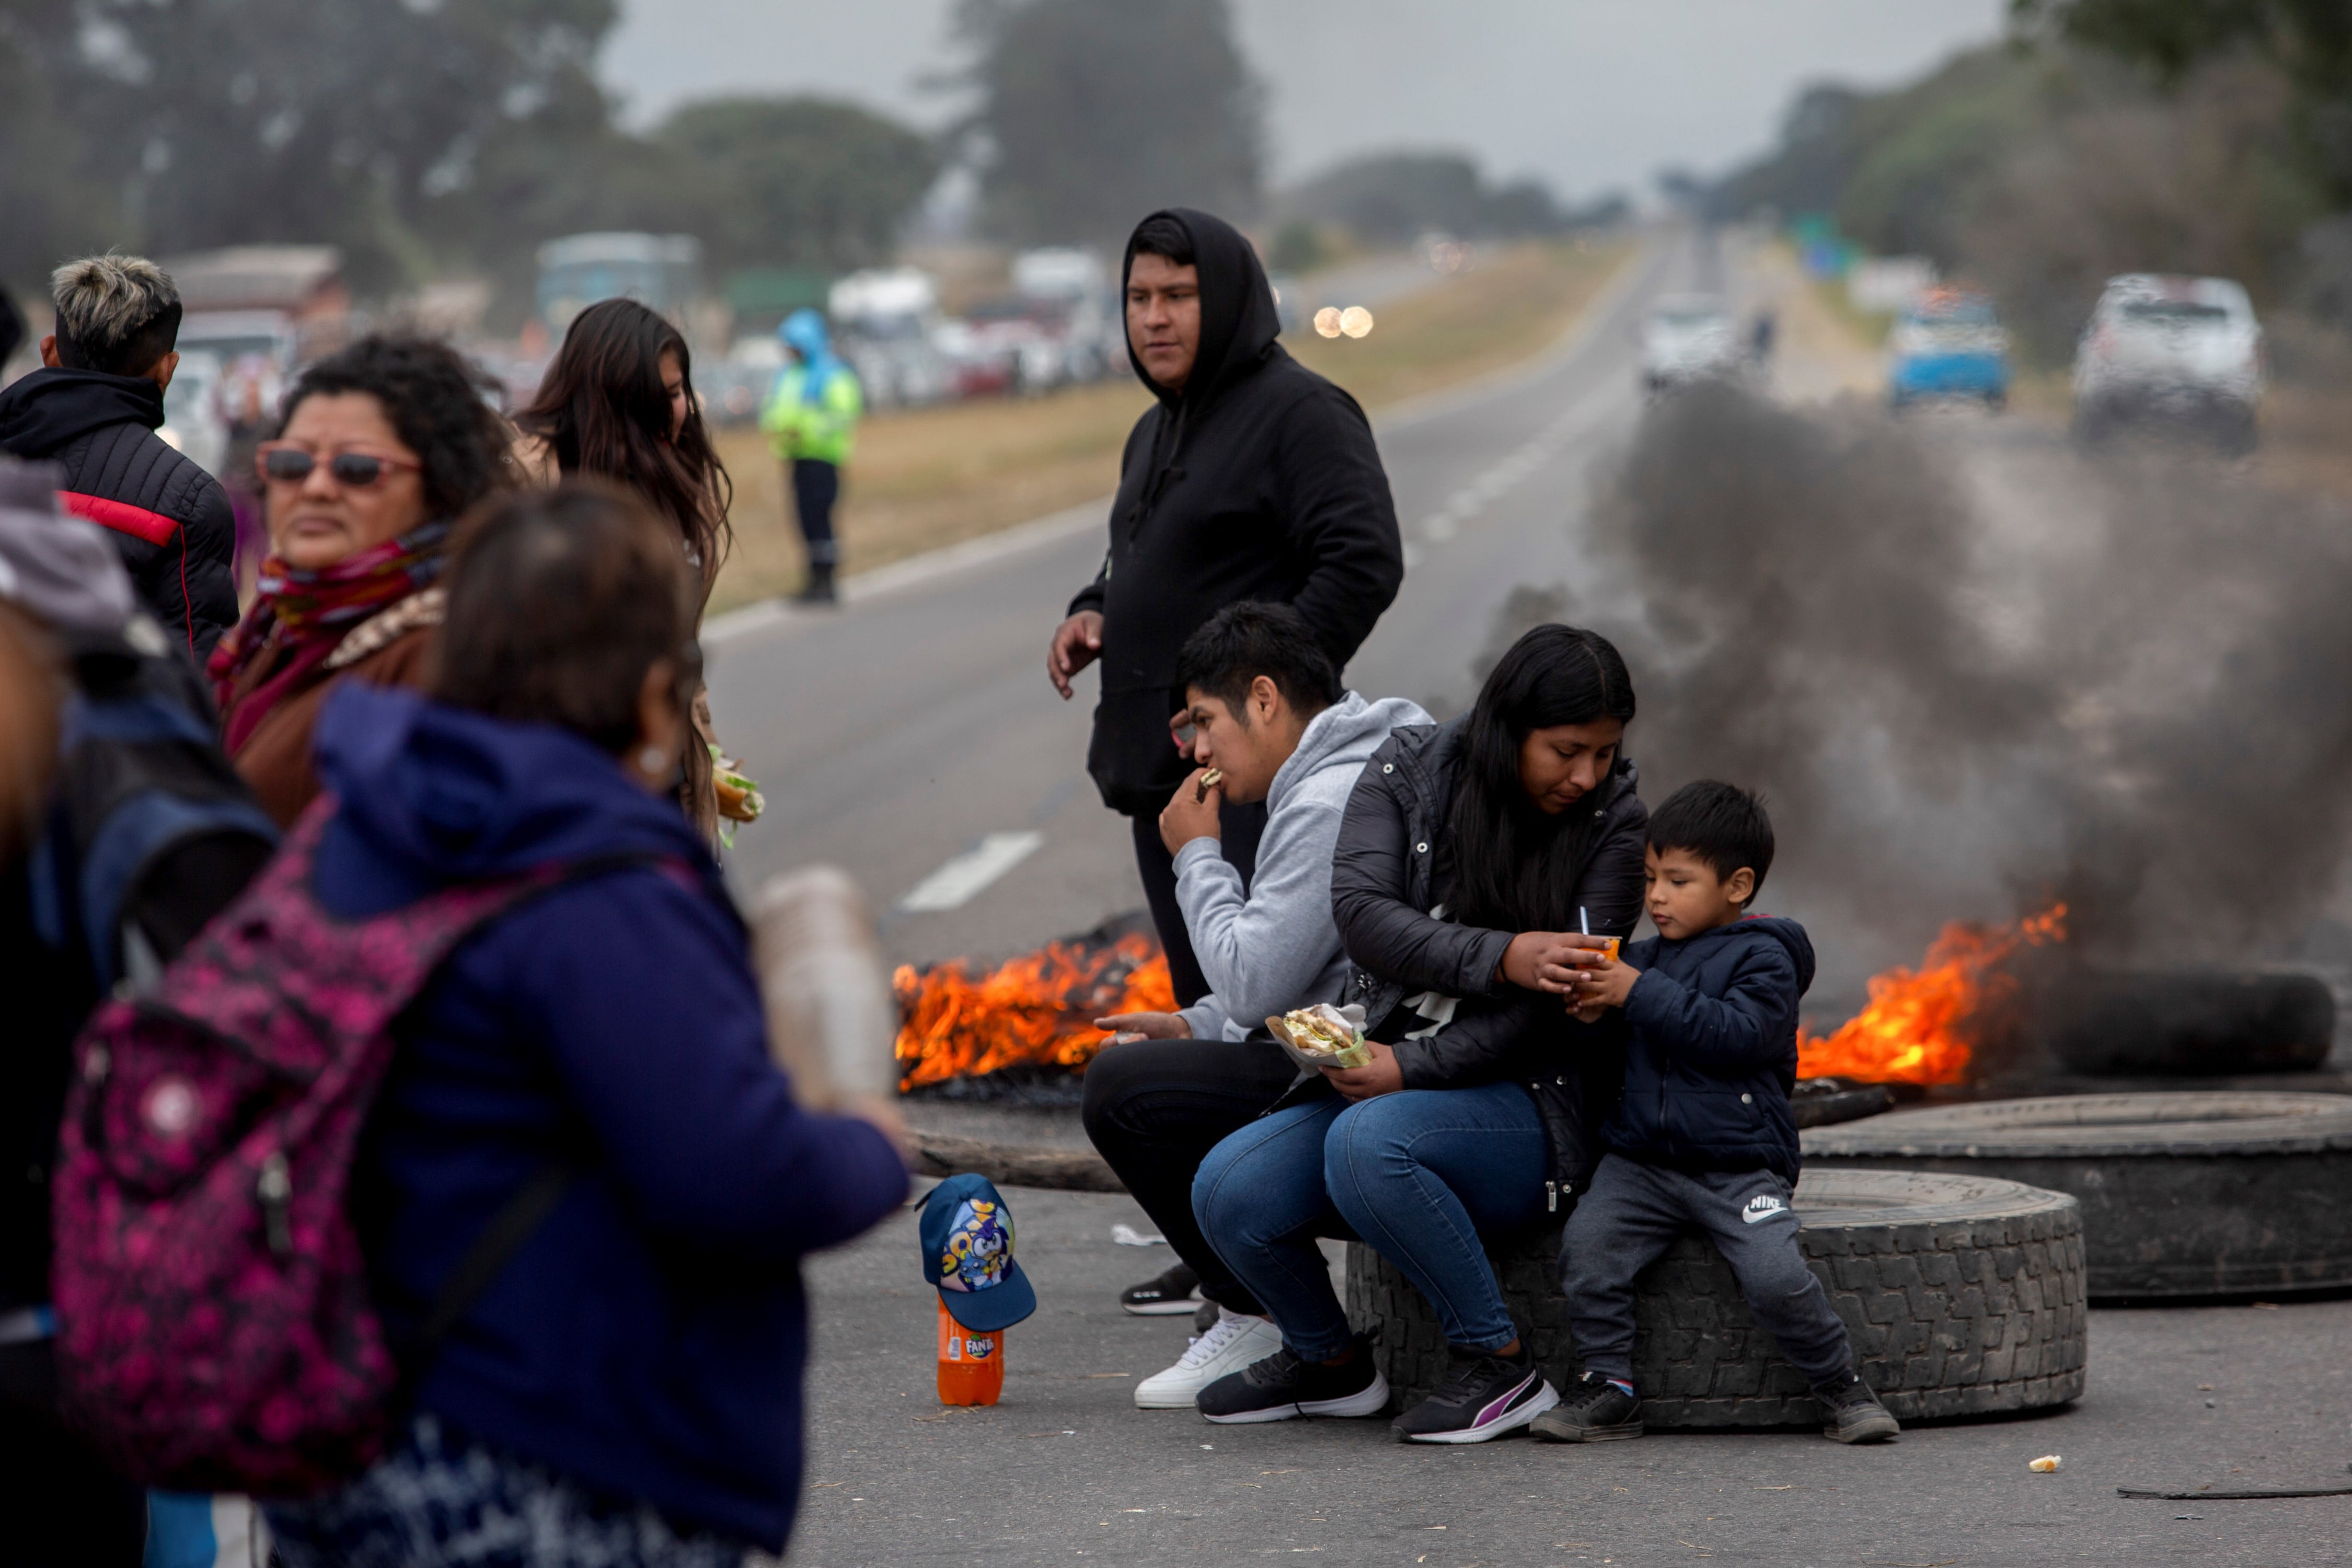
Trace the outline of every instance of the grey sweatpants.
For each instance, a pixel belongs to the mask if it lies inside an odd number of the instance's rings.
[[[1852,1363],[1846,1329],[1801,1254],[1789,1183],[1769,1172],[1691,1173],[1640,1163],[1612,1153],[1604,1158],[1564,1228],[1561,1254],[1563,1286],[1575,1340],[1587,1370],[1631,1382],[1635,1324],[1633,1279],[1680,1235],[1694,1228],[1706,1232],[1729,1265],[1759,1324],[1773,1335],[1790,1362],[1815,1386],[1844,1373]]]

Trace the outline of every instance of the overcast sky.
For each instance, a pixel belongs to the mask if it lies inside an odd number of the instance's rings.
[[[1916,75],[1956,49],[1998,37],[2006,0],[1233,0],[1246,56],[1269,87],[1270,151],[1277,181],[1311,172],[1351,153],[1403,146],[1466,149],[1499,175],[1538,174],[1569,198],[1642,185],[1661,168],[1675,164],[1714,174],[1769,145],[1794,90],[1822,79],[1885,86]],[[923,89],[921,79],[955,63],[947,25],[954,0],[624,0],[625,19],[605,53],[605,72],[641,124],[683,99],[735,89],[824,91],[933,126],[953,111],[953,98]]]

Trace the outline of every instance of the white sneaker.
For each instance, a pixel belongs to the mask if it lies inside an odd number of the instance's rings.
[[[1221,1310],[1218,1321],[1205,1333],[1195,1338],[1175,1365],[1141,1382],[1134,1390],[1135,1404],[1141,1409],[1193,1409],[1197,1394],[1212,1383],[1276,1352],[1282,1345],[1281,1331],[1269,1320]]]

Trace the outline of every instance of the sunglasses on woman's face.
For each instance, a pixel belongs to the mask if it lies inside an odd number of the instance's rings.
[[[385,483],[397,469],[421,469],[421,464],[413,460],[355,451],[341,451],[325,458],[328,473],[338,485],[355,489],[372,489]],[[264,443],[257,452],[257,466],[263,479],[273,482],[299,485],[310,478],[320,462],[320,456],[306,448],[284,443]]]

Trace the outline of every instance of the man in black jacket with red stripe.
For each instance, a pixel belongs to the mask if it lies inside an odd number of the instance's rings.
[[[57,331],[41,342],[43,367],[0,391],[0,449],[24,459],[53,462],[64,470],[66,508],[106,528],[142,605],[199,666],[238,615],[232,564],[236,525],[228,499],[217,480],[154,434],[164,422],[163,394],[179,362],[174,347],[182,313],[179,293],[168,276],[150,260],[110,254],[68,262],[51,276]]]

